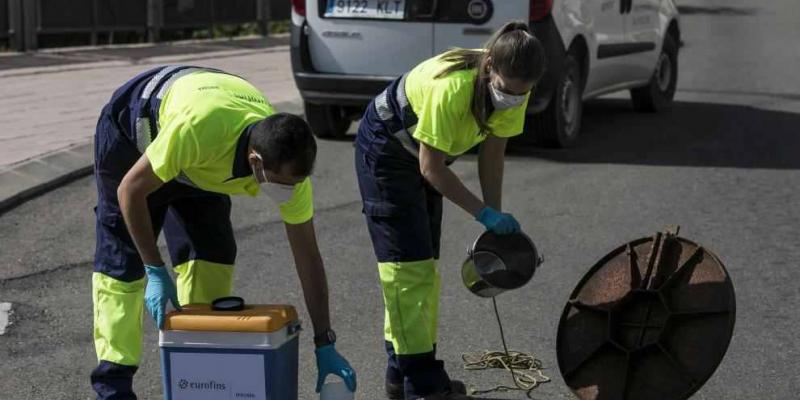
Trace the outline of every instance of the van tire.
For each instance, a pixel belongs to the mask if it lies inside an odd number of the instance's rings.
[[[345,136],[347,131],[350,127],[351,121],[345,116],[341,107],[335,106],[330,106],[313,104],[308,102],[304,102],[305,117],[309,124],[315,136],[319,138],[340,138]]]
[[[643,87],[637,88],[631,90],[631,97],[634,108],[640,112],[656,112],[668,108],[672,104],[676,89],[678,77],[678,45],[675,39],[672,35],[665,36],[663,46],[654,72],[648,85]]]
[[[580,65],[573,54],[567,54],[564,59],[563,68],[558,80],[553,96],[545,110],[531,116],[531,122],[532,132],[536,143],[549,147],[564,148],[573,147],[577,142],[580,130],[582,115],[582,102],[583,88],[582,75]]]

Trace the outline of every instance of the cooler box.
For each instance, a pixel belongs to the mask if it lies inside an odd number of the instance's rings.
[[[205,400],[238,399],[261,400],[297,400],[298,353],[298,338],[300,327],[296,310],[289,305],[246,305],[242,311],[213,311],[210,305],[191,304],[183,307],[183,311],[170,313],[167,318],[159,339],[165,396],[165,400]]]

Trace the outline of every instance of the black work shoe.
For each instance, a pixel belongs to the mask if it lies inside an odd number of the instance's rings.
[[[467,394],[467,390],[466,386],[462,381],[456,380],[451,380],[450,383],[450,390],[452,393],[459,394]]]
[[[385,387],[387,399],[392,400],[404,400],[405,398],[404,385],[390,382],[387,380],[385,383]],[[462,395],[467,393],[465,384],[458,380],[451,380],[449,389],[451,393],[458,394],[462,394]]]
[[[404,383],[393,383],[387,380],[386,379],[385,385],[386,397],[390,400],[405,400]]]

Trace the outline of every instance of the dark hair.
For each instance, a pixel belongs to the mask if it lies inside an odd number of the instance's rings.
[[[543,46],[540,42],[531,32],[527,24],[520,21],[512,21],[501,27],[490,39],[482,50],[477,50],[457,48],[449,51],[442,56],[444,60],[453,64],[437,74],[436,78],[443,77],[455,71],[477,68],[478,72],[474,85],[474,91],[471,103],[471,111],[480,129],[481,134],[489,134],[488,117],[486,99],[489,92],[489,69],[488,60],[491,59],[491,68],[504,77],[536,82],[543,76],[546,66],[546,60]]]
[[[305,121],[298,116],[286,113],[277,113],[258,122],[252,127],[248,145],[262,156],[265,169],[279,173],[282,166],[288,164],[292,175],[297,176],[310,176],[315,162],[317,148],[311,129]]]

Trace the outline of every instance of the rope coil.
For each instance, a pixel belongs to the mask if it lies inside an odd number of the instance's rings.
[[[522,352],[508,350],[495,298],[492,297],[495,315],[497,319],[504,351],[488,351],[470,354],[461,354],[465,370],[505,369],[512,375],[514,386],[500,385],[493,388],[480,390],[471,389],[471,394],[485,394],[495,392],[525,391],[528,398],[532,399],[532,391],[543,383],[550,382],[550,378],[543,374],[543,365],[541,361],[530,354]]]

